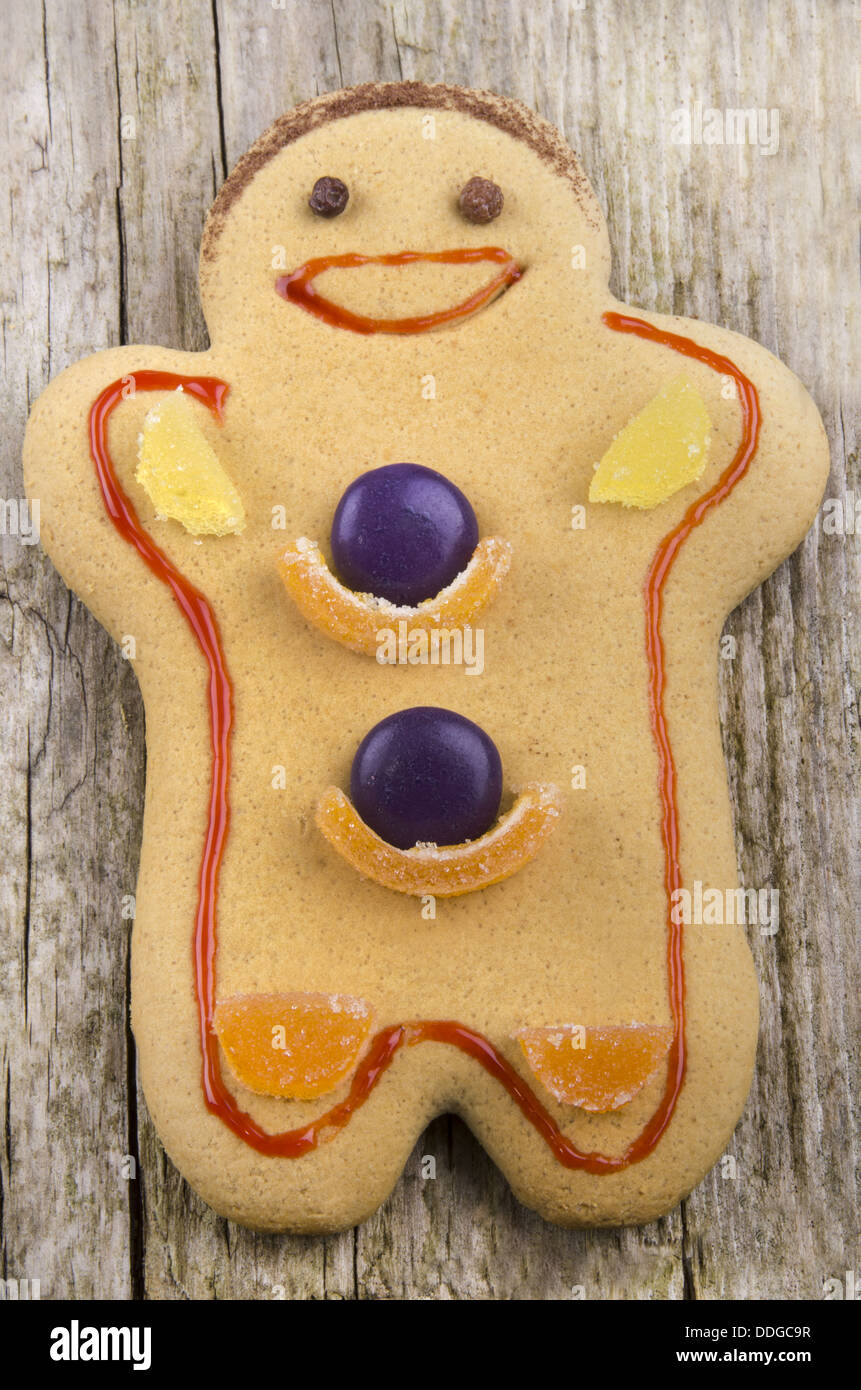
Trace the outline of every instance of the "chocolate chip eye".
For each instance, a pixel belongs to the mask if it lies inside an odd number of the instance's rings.
[[[499,186],[485,178],[474,176],[464,185],[458,200],[460,211],[467,220],[475,224],[486,224],[493,220],[501,213],[504,203],[503,193]]]
[[[329,176],[322,176],[314,185],[309,201],[309,206],[314,213],[322,217],[331,218],[336,216],[343,212],[347,205],[349,194],[347,186],[337,178]]]

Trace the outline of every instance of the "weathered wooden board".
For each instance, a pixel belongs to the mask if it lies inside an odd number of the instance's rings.
[[[781,890],[780,931],[751,937],[762,983],[763,1020],[757,1081],[730,1151],[737,1164],[717,1169],[677,1213],[643,1230],[573,1233],[550,1228],[518,1205],[461,1124],[443,1118],[428,1129],[388,1206],[358,1231],[324,1240],[261,1237],[229,1226],[201,1205],[165,1159],[135,1085],[127,990],[128,925],[121,914],[136,877],[144,770],[143,710],[132,670],[34,547],[15,534],[5,508],[0,626],[2,1009],[0,1076],[7,1120],[0,1155],[3,1277],[41,1279],[42,1296],[186,1298],[570,1298],[578,1287],[590,1298],[808,1298],[861,1262],[858,1213],[859,885],[859,733],[861,537],[816,527],[798,553],[729,620],[736,654],[722,663],[722,709],[744,881]],[[20,444],[29,401],[71,360],[124,340],[197,348],[206,341],[195,285],[198,242],[206,210],[227,169],[275,115],[313,93],[376,77],[455,81],[519,97],[560,125],[582,157],[608,216],[616,256],[613,289],[631,303],[713,319],[761,340],[802,376],[823,411],[834,453],[830,498],[860,497],[857,440],[858,9],[848,1],[754,0],[713,11],[689,0],[396,1],[292,0],[104,0],[16,3],[4,6],[2,48],[3,501],[21,497]],[[780,147],[675,143],[680,107],[776,109]],[[421,1179],[423,1153],[437,1157],[436,1180]]]

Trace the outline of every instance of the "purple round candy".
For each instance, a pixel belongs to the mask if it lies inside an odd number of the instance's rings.
[[[382,720],[361,740],[351,770],[351,799],[360,817],[385,841],[403,850],[423,841],[447,846],[478,838],[488,830],[497,818],[502,790],[502,764],[496,745],[477,724],[452,711],[436,707],[419,706],[402,710]]]
[[[468,564],[478,542],[478,524],[472,507],[462,492],[440,473],[421,465],[405,462],[380,467],[360,475],[345,491],[336,509],[331,534],[331,549],[337,575],[348,588],[381,597],[399,605],[414,606],[442,591]]]

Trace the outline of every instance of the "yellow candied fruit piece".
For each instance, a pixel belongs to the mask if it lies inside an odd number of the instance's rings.
[[[405,620],[411,631],[451,630],[465,625],[490,602],[498,590],[511,564],[511,545],[501,538],[489,537],[480,541],[466,568],[439,594],[415,607],[400,606],[372,595],[349,590],[334,577],[316,543],[305,538],[298,539],[279,557],[278,568],[285,587],[303,616],[323,633],[354,651],[375,656],[380,652],[378,633]]]
[[[688,379],[682,375],[662,389],[616,436],[598,465],[589,489],[589,502],[613,502],[642,509],[654,508],[700,477],[706,466],[710,444],[711,423],[704,400]]]
[[[672,1027],[636,1023],[590,1027],[569,1024],[521,1029],[516,1035],[532,1071],[551,1094],[562,1103],[599,1113],[616,1110],[629,1103],[655,1073],[668,1052],[673,1036]]]
[[[136,480],[145,489],[158,517],[179,521],[191,535],[225,535],[240,532],[245,524],[245,512],[240,496],[200,426],[195,405],[181,389],[164,397],[147,412],[140,437]]]
[[[397,892],[417,896],[453,897],[485,888],[514,874],[536,856],[558,821],[562,807],[561,793],[553,785],[530,784],[522,789],[513,806],[486,834],[477,839],[452,846],[418,845],[404,851],[384,841],[363,821],[344,792],[332,786],[325,791],[317,806],[316,823],[329,844],[363,876]]]
[[[372,1008],[363,1000],[346,994],[286,993],[235,995],[218,1002],[214,1014],[214,1027],[231,1070],[243,1086],[257,1094],[304,1100],[315,1099],[332,1091],[351,1074],[372,1027]]]

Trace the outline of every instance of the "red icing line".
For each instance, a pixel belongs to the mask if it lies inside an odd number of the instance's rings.
[[[715,486],[690,506],[677,526],[661,541],[650,566],[645,583],[646,645],[649,673],[650,722],[658,753],[659,771],[658,783],[662,809],[661,831],[664,849],[668,939],[667,954],[670,1005],[675,1031],[669,1052],[667,1083],[657,1112],[628,1152],[630,1162],[642,1158],[657,1143],[673,1114],[684,1080],[687,1056],[685,1029],[685,986],[682,924],[673,921],[673,893],[682,886],[679,852],[678,805],[676,795],[677,775],[668,732],[664,704],[666,676],[662,626],[664,584],[686,540],[713,509],[721,504],[746,474],[757,448],[761,419],[757,389],[731,360],[686,338],[657,327],[641,319],[609,311],[601,319],[608,327],[668,347],[736,381],[742,412],[741,440],[735,455]],[[644,1138],[652,1132],[655,1136],[643,1147]]]
[[[275,282],[279,294],[330,325],[367,335],[376,333],[409,334],[424,332],[461,319],[483,307],[503,288],[517,281],[524,273],[507,251],[499,247],[484,247],[426,253],[409,251],[373,256],[349,253],[312,259]],[[401,266],[418,262],[453,264],[469,264],[483,261],[502,263],[504,268],[486,285],[460,304],[448,309],[420,316],[391,319],[382,319],[356,314],[319,294],[312,284],[316,277],[328,269],[361,267],[368,265]]]
[[[216,919],[218,878],[230,821],[229,791],[230,739],[233,720],[232,688],[216,619],[206,597],[182,575],[176,566],[144,530],[131,503],[119,484],[109,453],[107,438],[109,418],[117,405],[140,390],[172,391],[181,386],[184,391],[202,401],[221,421],[223,404],[230,387],[218,378],[193,378],[160,371],[143,371],[129,375],[106,388],[91,408],[89,419],[90,449],[107,512],[120,535],[135,547],[151,571],[170,588],[204,656],[209,670],[210,735],[213,757],[208,822],[200,870],[198,903],[193,940],[193,954],[202,1058],[202,1081],[208,1105],[220,1093],[228,1096],[221,1079],[218,1043],[211,1026],[215,1003]]]
[[[202,1059],[202,1084],[206,1106],[242,1140],[263,1154],[293,1158],[305,1154],[341,1130],[369,1096],[404,1043],[439,1042],[459,1048],[502,1085],[563,1166],[599,1174],[618,1171],[645,1157],[655,1147],[669,1123],[683,1083],[686,1065],[682,929],[672,921],[672,892],[681,885],[676,777],[664,710],[665,669],[661,627],[663,586],[685,540],[711,510],[725,499],[748,469],[756,449],[760,420],[756,388],[730,360],[636,318],[607,312],[603,323],[616,331],[632,333],[700,361],[736,380],[742,406],[742,439],[734,459],[713,489],[689,508],[679,525],[662,541],[650,567],[645,588],[651,724],[658,751],[668,915],[668,966],[670,1001],[675,1029],[669,1056],[666,1088],[659,1106],[637,1138],[617,1157],[581,1151],[568,1139],[527,1082],[487,1038],[455,1021],[433,1020],[394,1025],[377,1032],[354,1075],[347,1098],[308,1124],[283,1133],[267,1133],[237,1103],[222,1078],[218,1041],[211,1023],[215,1005],[217,887],[229,823],[230,740],[233,715],[232,690],[217,623],[207,599],[183,575],[143,529],[132,505],[119,484],[107,446],[108,421],[116,405],[137,390],[173,390],[180,386],[210,408],[219,420],[229,387],[217,378],[194,378],[153,371],[138,372],[108,386],[92,406],[89,419],[90,448],[106,509],[119,534],[135,547],[151,571],[171,589],[207,662],[213,759],[208,827],[201,861],[198,904],[193,941],[193,959]]]

